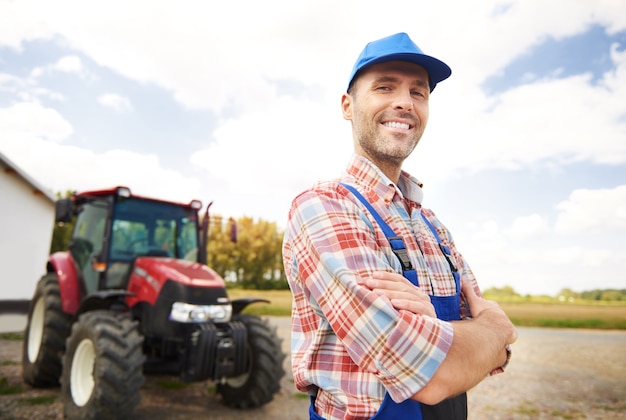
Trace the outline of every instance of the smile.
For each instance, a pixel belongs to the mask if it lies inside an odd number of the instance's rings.
[[[410,124],[392,121],[388,121],[390,122],[384,122],[383,124],[385,127],[392,128],[402,129],[407,130],[411,128]]]

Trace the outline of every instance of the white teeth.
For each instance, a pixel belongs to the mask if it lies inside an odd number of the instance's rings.
[[[404,129],[408,129],[410,128],[409,124],[396,122],[385,122],[384,124],[386,127]]]

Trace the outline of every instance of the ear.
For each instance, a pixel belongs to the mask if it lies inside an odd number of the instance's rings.
[[[352,105],[353,99],[351,95],[347,93],[342,94],[341,102],[341,106],[344,119],[348,120],[352,120]]]

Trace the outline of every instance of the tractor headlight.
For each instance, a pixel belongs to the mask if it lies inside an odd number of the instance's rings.
[[[214,322],[228,322],[231,320],[232,312],[232,305],[228,304],[222,305],[195,305],[182,302],[176,302],[172,305],[172,309],[170,315],[170,320],[185,323],[199,323],[211,321]]]

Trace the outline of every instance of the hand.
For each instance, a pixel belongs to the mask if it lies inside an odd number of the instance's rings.
[[[511,344],[515,342],[517,338],[517,333],[515,328],[504,311],[501,308],[497,302],[483,299],[477,295],[470,281],[462,283],[462,291],[468,303],[472,317],[476,319],[480,316],[489,317],[489,323],[495,328],[502,329],[507,337],[506,344]]]
[[[373,273],[372,278],[365,279],[365,285],[371,290],[382,296],[386,296],[390,301],[396,310],[405,310],[417,314],[436,317],[435,309],[431,303],[429,296],[418,287],[409,282],[402,274],[377,271]]]
[[[470,309],[473,318],[477,318],[483,310],[494,309],[500,311],[502,311],[497,302],[489,300],[486,300],[478,296],[470,281],[462,282],[462,292],[466,299]]]

